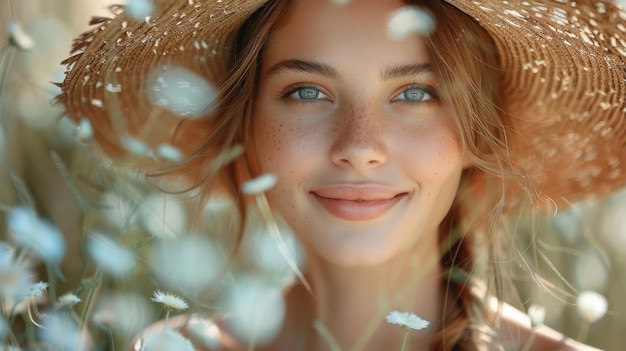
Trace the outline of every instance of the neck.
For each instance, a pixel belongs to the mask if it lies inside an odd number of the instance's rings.
[[[410,332],[409,336],[415,345],[420,344],[426,350],[428,338],[436,332],[441,320],[441,270],[439,262],[438,249],[437,236],[433,234],[431,242],[420,242],[412,248],[379,265],[351,267],[338,266],[312,254],[307,255],[307,276],[313,287],[313,302],[316,307],[315,315],[317,326],[321,325],[343,350],[378,350],[382,349],[399,350],[403,339],[405,330],[400,326],[387,324],[384,317],[391,311],[411,312],[432,323],[426,330]],[[311,348],[317,350],[330,350],[328,343],[317,330],[314,334],[316,340]],[[302,307],[293,306],[297,309]]]

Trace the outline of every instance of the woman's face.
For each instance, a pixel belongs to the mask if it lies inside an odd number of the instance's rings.
[[[309,253],[339,265],[371,265],[381,263],[428,237],[432,239],[453,201],[462,171],[466,163],[452,119],[438,98],[436,78],[430,67],[430,58],[424,40],[416,35],[394,41],[385,34],[390,13],[403,5],[402,1],[355,0],[341,7],[327,0],[297,0],[292,3],[288,17],[270,36],[262,62],[259,85],[253,112],[254,146],[262,171],[277,174],[279,182],[268,194],[271,203],[286,219]]]

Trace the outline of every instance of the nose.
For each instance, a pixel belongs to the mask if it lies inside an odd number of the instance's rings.
[[[387,162],[387,148],[384,137],[385,129],[381,116],[370,107],[366,107],[358,110],[352,106],[348,106],[338,115],[337,127],[337,131],[334,142],[331,149],[331,158],[333,163],[338,166],[344,168],[348,167],[360,172],[379,167]]]

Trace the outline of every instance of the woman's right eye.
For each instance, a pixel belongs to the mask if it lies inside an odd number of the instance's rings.
[[[290,98],[303,101],[312,101],[319,100],[323,99],[330,100],[329,96],[325,94],[319,89],[314,86],[298,86],[287,89],[284,93],[279,94],[281,98]]]

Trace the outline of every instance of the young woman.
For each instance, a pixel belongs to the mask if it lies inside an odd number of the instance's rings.
[[[488,296],[500,296],[503,280],[496,263],[504,238],[498,227],[508,214],[561,205],[588,195],[603,195],[624,185],[623,116],[626,103],[624,27],[626,15],[612,3],[509,2],[354,0],[342,5],[326,0],[208,1],[156,1],[153,15],[142,22],[122,13],[79,38],[74,49],[83,51],[66,62],[70,66],[60,99],[73,119],[89,118],[99,145],[113,158],[199,190],[204,200],[215,190],[225,190],[238,199],[242,183],[270,172],[277,177],[276,185],[267,191],[268,202],[294,232],[305,252],[305,282],[285,290],[286,312],[282,330],[260,350],[330,350],[329,339],[314,328],[314,320],[344,350],[401,349],[404,329],[383,322],[388,310],[410,311],[431,323],[428,328],[410,334],[410,350],[474,350],[523,347],[530,338],[530,326],[523,314],[507,306],[494,307]],[[165,87],[157,76],[174,68],[197,74],[217,87],[219,99],[180,103],[153,94]],[[153,148],[162,143],[172,144],[186,156],[183,162],[168,165],[131,154],[123,139],[129,136]],[[541,327],[534,331],[532,350],[581,349],[588,348]],[[236,145],[243,145],[246,153],[216,171],[215,160]],[[243,219],[256,202],[244,197],[240,208]],[[246,349],[246,340],[221,346],[226,349]]]

